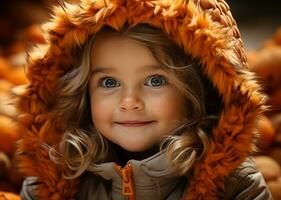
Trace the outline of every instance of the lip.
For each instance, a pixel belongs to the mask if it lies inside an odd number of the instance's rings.
[[[115,122],[119,125],[129,127],[134,127],[145,126],[150,124],[156,121],[137,121],[133,120],[135,121],[129,121]]]

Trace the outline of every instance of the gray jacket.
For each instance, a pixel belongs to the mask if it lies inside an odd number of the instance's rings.
[[[133,167],[133,171],[135,184],[136,198],[138,200],[148,200],[152,199],[157,200],[176,200],[181,198],[187,190],[190,176],[193,174],[189,173],[185,176],[178,176],[175,170],[169,164],[163,155],[159,153],[151,157],[140,161],[132,160],[130,161]],[[236,200],[271,200],[272,198],[271,194],[267,187],[264,179],[261,173],[256,169],[254,161],[252,157],[249,157],[246,161],[241,164],[231,175],[226,178],[225,183],[225,190],[217,192],[219,199]],[[103,163],[84,173],[76,198],[78,200],[107,200],[111,199],[116,200],[127,200],[126,196],[122,195],[122,179],[114,168],[112,167],[114,163]],[[27,177],[24,182],[21,193],[23,200],[39,200],[34,193],[36,186],[36,177]]]

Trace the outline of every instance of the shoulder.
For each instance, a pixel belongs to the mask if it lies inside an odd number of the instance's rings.
[[[240,176],[240,178],[248,175],[254,174],[258,172],[260,172],[256,169],[256,165],[253,157],[248,157],[247,159],[238,166],[234,172],[232,172],[230,176],[235,178],[239,178]]]
[[[256,165],[254,160],[253,157],[248,157],[245,161],[238,166],[236,170],[227,177],[225,181],[225,195],[228,199],[239,200],[237,199],[252,200],[271,200],[272,198],[271,194],[267,186],[262,174],[256,169]]]

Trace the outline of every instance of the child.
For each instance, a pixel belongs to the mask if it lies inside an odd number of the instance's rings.
[[[67,5],[55,8],[54,18],[47,25],[48,43],[36,50],[29,56],[27,74],[31,82],[19,99],[17,106],[22,115],[18,119],[23,131],[23,138],[20,142],[17,150],[20,168],[27,177],[23,184],[21,195],[23,199],[76,199],[80,200],[109,199],[119,200],[128,199],[157,199],[161,200],[194,199],[248,199],[263,200],[272,198],[260,173],[255,168],[254,162],[250,155],[255,149],[254,143],[256,139],[255,121],[264,110],[265,96],[261,93],[252,73],[247,70],[247,63],[238,31],[227,4],[223,1],[142,1],[130,0],[88,1],[84,0],[76,5]]]

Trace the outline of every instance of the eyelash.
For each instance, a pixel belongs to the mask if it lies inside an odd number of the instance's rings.
[[[156,75],[152,75],[147,79],[150,80],[152,79],[150,78],[156,77],[161,78],[163,82],[162,83],[160,86],[150,86],[156,88],[169,84],[168,83],[168,81],[166,77],[162,75],[154,74]],[[116,88],[114,87],[104,87],[103,85],[103,81],[108,79],[112,79],[112,80],[116,81],[114,78],[110,77],[103,77],[99,79],[98,84],[99,86],[105,88],[105,89]]]

